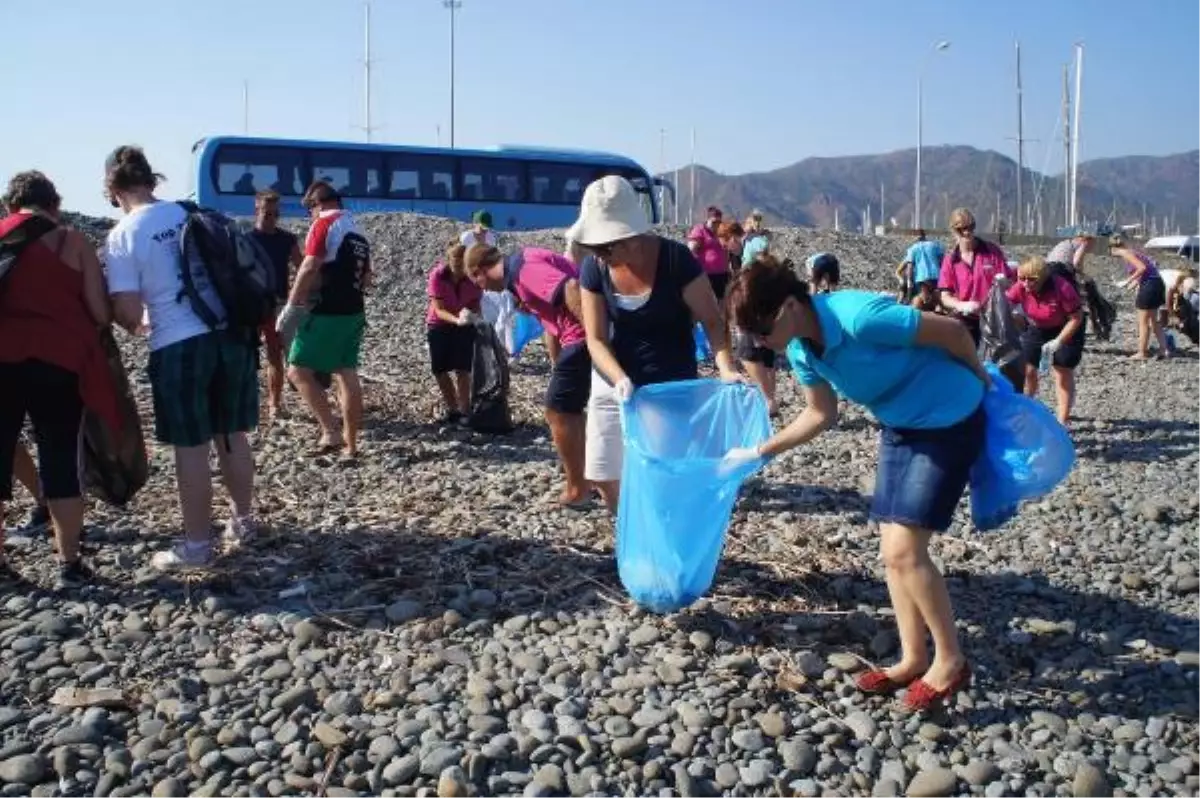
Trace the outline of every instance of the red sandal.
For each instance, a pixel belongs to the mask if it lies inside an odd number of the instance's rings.
[[[941,690],[934,689],[923,679],[918,679],[913,682],[902,700],[901,705],[906,711],[914,713],[922,713],[927,712],[942,704],[953,695],[967,687],[971,681],[972,675],[969,663],[964,662],[947,687]]]
[[[856,677],[855,684],[858,690],[864,693],[872,695],[885,695],[892,694],[907,686],[909,682],[899,682],[889,677],[883,669],[872,669]]]

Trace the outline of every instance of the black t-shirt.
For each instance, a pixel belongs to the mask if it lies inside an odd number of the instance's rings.
[[[688,248],[680,243],[660,237],[659,253],[654,281],[649,297],[641,307],[631,311],[618,307],[609,271],[593,257],[587,257],[581,267],[580,284],[584,290],[604,295],[611,325],[610,342],[617,360],[631,381],[637,386],[697,378],[698,374],[693,333],[694,320],[690,309],[683,299],[683,288],[703,275],[702,268]]]
[[[283,229],[277,229],[271,233],[266,233],[256,229],[251,231],[253,238],[264,248],[276,270],[277,288],[277,295],[280,300],[286,300],[288,295],[291,255],[297,245],[297,236]]]

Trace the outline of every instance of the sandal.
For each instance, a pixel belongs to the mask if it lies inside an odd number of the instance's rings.
[[[858,690],[869,695],[890,695],[908,686],[912,682],[898,682],[887,676],[886,671],[879,669],[873,669],[859,675],[855,680],[855,684]]]
[[[968,662],[964,662],[947,687],[941,690],[935,689],[922,679],[915,680],[901,702],[902,709],[912,713],[922,713],[927,712],[943,704],[949,698],[969,685],[972,677],[971,669]]]

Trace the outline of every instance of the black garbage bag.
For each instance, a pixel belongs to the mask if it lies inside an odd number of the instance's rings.
[[[1018,393],[1024,388],[1024,359],[1020,343],[1020,331],[1013,315],[1013,309],[1001,285],[994,284],[989,291],[988,297],[980,311],[980,340],[978,355],[981,361],[994,363],[1007,378]]]
[[[1087,315],[1091,322],[1092,334],[1097,340],[1110,341],[1112,329],[1117,317],[1117,309],[1102,296],[1093,278],[1083,276],[1081,285],[1087,310]]]
[[[514,428],[509,402],[510,376],[507,351],[491,324],[481,321],[474,326],[475,338],[472,371],[472,382],[468,423],[474,431],[501,434],[512,432]]]
[[[89,493],[107,504],[120,507],[128,503],[147,482],[149,474],[149,464],[140,415],[117,344],[109,328],[101,332],[101,342],[115,387],[122,428],[118,433],[93,412],[85,411],[83,422],[83,471],[84,485]]]

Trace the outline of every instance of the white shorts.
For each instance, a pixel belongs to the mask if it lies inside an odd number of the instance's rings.
[[[591,391],[587,409],[586,426],[585,477],[588,481],[603,482],[614,482],[620,480],[623,462],[623,444],[620,405],[613,388],[593,368],[591,382]]]

